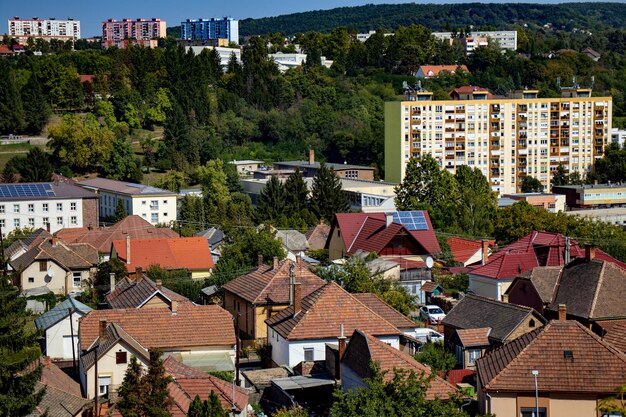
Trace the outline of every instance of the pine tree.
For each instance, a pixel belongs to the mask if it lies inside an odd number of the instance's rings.
[[[49,158],[49,155],[39,148],[32,148],[20,162],[20,169],[19,169],[23,182],[46,182],[51,180],[53,168]]]
[[[24,113],[26,124],[26,133],[33,134],[39,134],[43,128],[47,123],[51,113],[51,110],[46,97],[43,93],[39,81],[32,75],[29,80],[22,90],[21,94]]]
[[[121,414],[125,417],[142,417],[146,387],[143,380],[143,370],[141,365],[135,356],[132,356],[124,377],[124,379],[118,390],[118,394],[120,399],[118,403],[118,408]]]
[[[203,410],[203,403],[199,396],[197,394],[190,404],[187,414],[188,417],[204,417]]]
[[[174,403],[168,389],[168,385],[173,378],[167,375],[161,357],[161,352],[155,349],[149,351],[150,355],[148,371],[144,378],[142,378],[142,382],[146,387],[146,394],[144,398],[144,404],[143,408],[145,417],[170,417],[171,413],[168,410]]]
[[[276,176],[273,175],[262,190],[257,203],[256,215],[259,222],[269,221],[270,222],[277,222],[285,213],[285,191],[283,186]]]
[[[284,189],[286,208],[286,215],[289,217],[296,216],[300,216],[302,211],[307,208],[309,204],[308,199],[308,190],[306,185],[298,168],[296,168],[295,172],[288,177],[284,184]]]
[[[117,203],[115,212],[114,221],[118,222],[124,219],[128,214],[125,207],[123,199],[119,199]]]
[[[313,211],[319,218],[331,222],[334,218],[335,214],[349,211],[349,206],[346,197],[342,190],[342,185],[334,170],[330,169],[322,162],[319,170],[317,174],[314,178],[311,193],[311,207]]]
[[[217,394],[212,390],[207,400],[205,400],[205,412],[206,412],[204,417],[227,417],[227,412],[223,408]]]
[[[35,386],[41,376],[41,367],[32,369],[31,364],[42,355],[37,343],[38,334],[26,330],[26,325],[29,320],[29,315],[26,310],[26,299],[19,296],[19,289],[10,284],[5,276],[0,282],[0,416],[20,417],[28,415],[40,402],[45,392],[44,390],[36,390]]]

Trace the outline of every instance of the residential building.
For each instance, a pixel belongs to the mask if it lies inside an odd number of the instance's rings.
[[[502,198],[508,198],[515,201],[525,201],[534,207],[538,208],[542,208],[552,213],[563,212],[566,210],[565,200],[565,196],[560,194],[540,193],[517,193],[513,194],[505,194]]]
[[[276,53],[268,54],[268,57],[274,61],[281,72],[286,72],[287,70],[300,67],[305,64],[307,58],[307,54],[301,53],[288,53],[278,52]],[[321,65],[327,68],[331,67],[333,63],[333,60],[328,60],[325,56],[321,56],[320,61]]]
[[[538,312],[531,308],[498,301],[476,295],[468,294],[450,310],[442,321],[444,328],[444,337],[446,348],[455,353],[457,359],[457,363],[467,368],[473,367],[477,358],[483,355],[485,351],[504,344],[546,323],[545,319]]]
[[[326,167],[331,168],[339,178],[366,180],[373,181],[375,168],[367,166],[363,166],[334,163],[326,163]],[[315,161],[315,153],[312,148],[309,152],[309,157],[308,161],[290,161],[274,162],[274,169],[279,170],[291,169],[295,170],[297,168],[299,169],[303,177],[315,177],[320,169],[321,164]]]
[[[310,228],[305,234],[309,246],[309,250],[319,250],[324,249],[327,240],[330,232],[330,226],[324,223],[320,223],[315,226]]]
[[[170,228],[156,227],[146,220],[138,215],[130,215],[110,226],[93,227],[71,228],[65,228],[60,230],[56,233],[59,239],[67,243],[88,243],[95,247],[101,255],[103,261],[109,261],[112,242],[116,240],[123,240],[128,237],[132,240],[145,239],[176,238],[180,235]]]
[[[466,266],[480,263],[483,265],[488,262],[488,258],[491,252],[490,247],[495,245],[495,241],[483,240],[473,240],[454,236],[447,238],[447,242],[454,261]]]
[[[234,55],[238,63],[242,64],[241,55],[241,48],[233,48],[218,46],[188,46],[186,50],[188,51],[192,51],[195,55],[199,55],[205,49],[209,50],[214,49],[218,55],[223,69],[226,70],[230,61]]]
[[[622,352],[626,354],[626,319],[622,319],[620,320],[616,320],[602,321],[598,323],[602,330],[602,336],[603,340],[611,344]]]
[[[115,276],[111,276],[111,290],[106,296],[106,301],[111,309],[147,308],[164,307],[171,308],[173,300],[179,303],[191,302],[187,298],[163,286],[161,280],[154,281],[142,273],[136,273],[134,278],[125,277],[115,284]]]
[[[441,252],[440,248],[427,211],[398,211],[382,213],[337,213],[335,217],[327,244],[329,251],[329,258],[333,260],[353,255],[357,250],[376,253],[380,256],[387,257],[412,257],[418,260]]]
[[[562,88],[562,98],[538,98],[538,90],[526,90],[512,93],[506,98],[491,95],[487,90],[474,86],[464,86],[451,91],[452,100],[432,100],[432,92],[407,90],[405,101],[385,103],[385,153],[386,181],[401,183],[406,173],[406,167],[411,157],[417,158],[429,154],[437,160],[441,168],[453,173],[461,165],[478,168],[489,181],[492,190],[500,194],[520,193],[522,179],[527,175],[538,178],[549,193],[552,174],[561,163],[568,173],[579,173],[584,178],[591,170],[596,159],[602,157],[605,145],[609,143],[612,117],[612,97],[591,97],[591,89],[575,87]]]
[[[601,54],[593,49],[588,47],[588,48],[583,49],[581,52],[586,55],[595,62],[597,62],[600,60],[601,56]]]
[[[578,242],[560,234],[540,231],[534,231],[528,235],[510,244],[491,256],[486,264],[469,270],[469,290],[475,294],[503,301],[503,296],[513,281],[517,276],[538,266],[563,266],[573,259],[587,256],[586,250],[579,246]],[[621,267],[626,269],[626,264],[612,257],[599,249],[594,249],[594,257],[614,263]]]
[[[421,65],[415,75],[418,78],[422,78],[426,79],[436,77],[440,75],[449,74],[453,74],[458,71],[469,73],[468,68],[464,65],[456,66],[458,65]]]
[[[225,17],[222,19],[187,19],[181,23],[181,38],[185,40],[199,40],[226,39],[230,43],[239,44],[239,21],[236,19]]]
[[[309,249],[308,242],[306,236],[298,230],[292,229],[283,229],[281,230],[276,230],[275,234],[275,238],[281,242],[284,250],[287,252],[287,258],[295,261],[297,256],[307,256],[303,254]]]
[[[125,48],[129,44],[138,45],[151,48],[155,48],[158,44],[158,38],[166,38],[166,22],[158,18],[153,18],[149,20],[141,18],[135,20],[125,18],[120,21],[113,19],[108,19],[106,22],[102,22],[102,46],[106,49],[115,46],[119,48]]]
[[[171,223],[177,219],[177,193],[146,185],[113,180],[102,178],[95,178],[76,183],[81,187],[93,191],[98,195],[100,204],[100,218],[104,219],[115,214],[118,201],[122,201],[128,215],[137,215],[154,225]]]
[[[599,401],[614,394],[616,389],[626,383],[626,355],[591,332],[578,322],[563,320],[552,321],[542,327],[525,334],[478,359],[477,363],[478,397],[479,413],[489,413],[500,416],[517,416],[528,417],[536,415],[536,409],[539,408],[539,416],[562,417],[587,417],[608,416],[612,414],[598,412]]]
[[[46,416],[63,417],[79,417],[83,415],[83,412],[93,407],[88,400],[82,397],[80,385],[69,376],[55,364],[51,362],[49,357],[44,356],[38,359],[33,365],[37,365],[41,366],[41,375],[34,388],[36,392],[45,389],[42,399],[28,415],[28,417],[42,417]]]
[[[157,265],[166,270],[188,270],[192,279],[203,279],[209,277],[215,265],[213,260],[208,242],[205,238],[199,237],[160,238],[152,239],[137,239],[133,240],[128,237],[123,240],[113,240],[111,248],[111,258],[116,258],[124,262],[129,273],[133,273],[139,268],[145,271],[152,266]]]
[[[43,241],[52,237],[52,235],[47,231],[43,229],[39,228],[29,235],[24,238],[14,241],[9,247],[4,250],[5,259],[9,262],[17,258],[25,253],[29,250],[38,245]]]
[[[79,322],[79,342],[82,355],[80,373],[83,390],[89,399],[94,396],[95,362],[97,357],[98,365],[99,394],[106,394],[109,386],[117,387],[122,381],[131,355],[135,355],[145,366],[147,362],[148,349],[159,348],[165,356],[171,356],[189,366],[204,371],[234,371],[235,337],[232,317],[227,311],[216,305],[207,305],[203,306],[173,301],[170,307],[95,310],[82,317]]]
[[[565,195],[565,202],[568,209],[580,209],[621,207],[626,205],[626,184],[618,183],[608,183],[606,184],[592,184],[553,186],[553,193]]]
[[[271,266],[263,265],[263,258],[259,256],[257,269],[246,274],[237,277],[224,285],[224,307],[234,316],[239,317],[238,323],[238,329],[242,338],[256,341],[267,339],[267,327],[264,320],[272,317],[290,305],[293,297],[292,280],[300,283],[301,297],[306,297],[324,285],[325,281],[310,271],[307,264],[302,262],[300,258],[295,262],[288,260],[280,261],[276,258]]]
[[[455,387],[437,375],[433,375],[430,367],[418,362],[410,355],[396,349],[373,336],[359,330],[355,329],[350,338],[350,342],[346,348],[341,358],[341,387],[344,392],[361,387],[367,387],[365,379],[373,377],[369,363],[377,363],[384,374],[384,382],[392,381],[396,370],[402,370],[415,373],[418,379],[422,377],[431,378],[426,391],[426,400],[433,400],[437,398],[441,400],[447,400],[458,392]],[[345,346],[345,341],[340,341],[340,347],[342,342]]]
[[[612,128],[611,131],[611,142],[613,143],[617,143],[620,149],[623,148],[626,142],[626,130],[617,128]]]
[[[517,50],[517,31],[476,31],[472,30],[471,32],[466,34],[460,38],[462,41],[468,39],[474,39],[474,44],[468,41],[466,41],[471,46],[475,46],[470,50],[466,48],[466,52],[471,53],[476,46],[475,43],[476,38],[493,41],[503,50],[510,50],[514,51]],[[433,32],[431,35],[440,40],[445,41],[452,42],[455,38],[452,32]]]
[[[253,172],[257,170],[264,165],[264,161],[256,160],[233,160],[231,163],[236,166],[238,173],[243,176],[250,176]]]
[[[7,35],[12,38],[16,39],[21,45],[25,45],[29,38],[36,38],[46,40],[74,41],[81,38],[80,21],[69,18],[66,20],[58,20],[53,17],[46,19],[40,19],[36,16],[31,19],[21,19],[18,15],[8,20],[8,28]]]
[[[35,324],[38,330],[42,332],[44,336],[44,355],[51,359],[70,360],[78,359],[80,355],[78,340],[79,318],[93,310],[91,308],[69,296],[68,298],[40,316],[35,319]]]
[[[503,298],[507,302],[530,307],[543,314],[545,309],[552,304],[554,292],[563,268],[563,266],[545,266],[532,268],[516,277],[506,291]]]
[[[91,225],[95,228],[98,224],[98,198],[94,193],[64,182],[52,182],[48,183],[12,183],[0,184],[0,226],[4,237],[17,228],[43,228],[53,233],[63,228],[79,228]]]
[[[329,282],[305,297],[301,297],[301,290],[297,282],[294,288],[293,303],[266,320],[268,342],[272,348],[272,362],[277,365],[295,366],[302,362],[326,360],[326,343],[336,343],[339,336],[343,336],[342,329],[348,334],[352,334],[355,329],[361,329],[397,349],[400,349],[400,338],[402,331],[367,307],[354,296],[346,291],[334,282]]]
[[[58,240],[55,235],[33,247],[22,255],[9,262],[11,267],[16,271],[18,282],[14,283],[26,293],[42,289],[55,294],[65,295],[82,291],[86,281],[94,274],[99,262],[98,252],[94,247],[88,244],[66,244]]]
[[[610,208],[597,208],[568,211],[564,212],[569,216],[574,216],[582,219],[586,219],[614,224],[618,226],[626,226],[626,207],[614,207]]]

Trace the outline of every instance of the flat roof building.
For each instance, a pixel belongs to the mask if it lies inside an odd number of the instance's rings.
[[[8,33],[9,37],[14,38],[21,44],[26,44],[28,38],[39,38],[49,40],[73,41],[81,37],[80,21],[69,18],[65,20],[58,20],[53,17],[46,19],[40,19],[36,16],[31,19],[21,19],[18,15],[8,20]]]
[[[229,42],[239,44],[239,31],[238,20],[231,18],[225,17],[221,19],[210,18],[212,19],[187,19],[181,23],[181,39],[188,40],[198,40],[225,39]]]
[[[125,18],[120,21],[113,19],[109,19],[102,23],[102,45],[104,49],[114,46],[121,48],[125,48],[130,44],[143,46],[151,48],[155,48],[158,43],[158,38],[166,38],[166,22],[158,18],[153,18],[150,20],[139,18],[135,20]]]
[[[552,191],[556,194],[564,194],[566,199],[566,204],[569,209],[576,208],[599,208],[620,207],[626,204],[626,184],[620,183],[609,183],[607,184],[590,184],[576,185],[554,186]]]

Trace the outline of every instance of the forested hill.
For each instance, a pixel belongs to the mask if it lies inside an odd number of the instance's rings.
[[[482,4],[476,3],[435,5],[434,4],[401,4],[369,5],[321,10],[255,19],[250,18],[240,21],[240,35],[245,36],[280,32],[288,35],[308,31],[329,32],[338,27],[347,27],[362,32],[379,29],[394,30],[398,27],[413,24],[420,24],[435,30],[464,28],[468,26],[502,28],[525,24],[542,26],[550,23],[556,28],[571,29],[576,28],[594,31],[602,29],[626,27],[626,5],[622,3],[587,3],[531,4],[513,3],[503,4]]]

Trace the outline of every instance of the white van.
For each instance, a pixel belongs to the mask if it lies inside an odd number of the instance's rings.
[[[424,343],[431,342],[439,342],[439,341],[443,342],[444,336],[440,333],[432,329],[428,328],[416,328],[413,335],[416,339]]]

